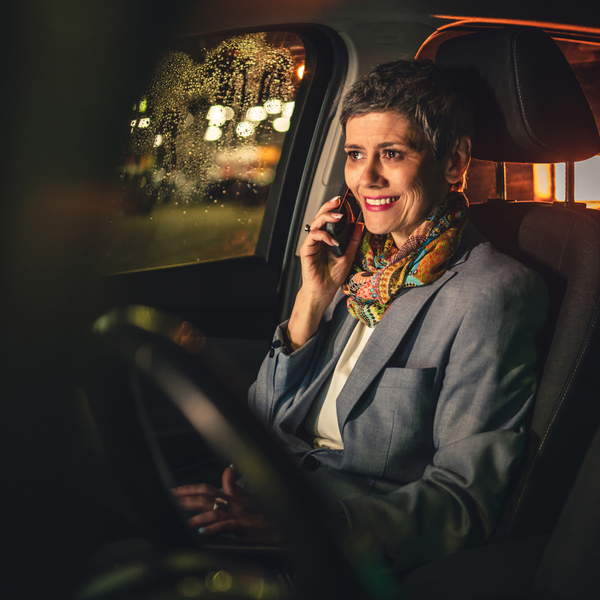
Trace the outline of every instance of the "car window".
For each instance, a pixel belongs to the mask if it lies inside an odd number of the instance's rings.
[[[123,195],[117,212],[106,224],[106,248],[103,267],[106,272],[121,272],[220,260],[254,254],[270,189],[274,179],[305,69],[305,50],[301,38],[293,33],[272,31],[231,36],[185,38],[161,57],[147,87],[133,106],[127,126],[120,168]]]
[[[565,201],[565,163],[551,164],[506,163],[507,199],[521,201],[532,200],[544,202]],[[555,40],[570,63],[585,92],[597,122],[600,129],[600,79],[597,74],[600,70],[600,43],[587,40],[566,39],[556,36]],[[575,200],[585,202],[591,208],[600,208],[600,156],[596,156],[584,161],[575,163]],[[466,193],[471,203],[480,203],[496,196],[495,181],[495,163],[473,159],[468,172]],[[469,33],[474,29],[458,27],[447,29],[439,34],[434,35],[421,49],[418,55],[422,58],[433,58],[435,51],[444,39],[458,35]]]
[[[598,127],[600,130],[600,79],[598,75],[600,71],[600,44],[587,42],[556,39],[557,43],[569,61],[585,92],[593,112]],[[575,199],[586,202],[590,208],[600,208],[600,155],[587,160],[575,163]],[[564,163],[555,166],[556,182],[556,198],[564,201],[565,172]],[[542,172],[542,179],[547,176]]]

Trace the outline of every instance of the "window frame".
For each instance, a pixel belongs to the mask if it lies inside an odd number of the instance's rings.
[[[297,235],[298,220],[302,218],[326,134],[335,114],[347,73],[348,61],[347,49],[340,35],[332,29],[321,25],[283,24],[206,33],[211,36],[233,36],[260,32],[285,31],[298,35],[306,48],[306,71],[296,97],[296,105],[282,149],[274,180],[270,189],[254,255],[197,263],[161,267],[104,275],[109,290],[107,308],[121,304],[144,304],[179,314],[198,325],[208,336],[270,339],[279,317],[279,297],[283,292],[286,269],[293,257],[292,245]],[[202,37],[201,33],[181,37]]]

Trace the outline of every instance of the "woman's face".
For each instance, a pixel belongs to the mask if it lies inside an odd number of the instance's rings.
[[[396,113],[389,111],[381,113],[370,113],[349,119],[346,126],[346,137],[345,150],[348,156],[345,169],[346,183],[360,203],[363,212],[366,228],[374,234],[392,234],[399,248],[408,237],[446,197],[451,183],[456,180],[457,173],[451,156],[437,163],[430,149],[419,143],[417,135],[406,119]]]

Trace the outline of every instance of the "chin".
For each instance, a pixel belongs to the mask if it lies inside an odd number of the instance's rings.
[[[391,233],[389,229],[381,226],[375,226],[377,225],[370,226],[366,219],[365,220],[365,224],[366,230],[370,232],[371,234],[382,235],[387,235],[387,234]]]

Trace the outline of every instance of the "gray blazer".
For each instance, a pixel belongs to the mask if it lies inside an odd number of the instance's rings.
[[[522,454],[525,438],[525,415],[533,400],[536,385],[534,335],[544,321],[547,303],[546,289],[540,276],[497,250],[468,223],[461,244],[444,275],[433,284],[401,291],[376,327],[337,400],[337,413],[345,450],[312,449],[302,425],[316,395],[337,362],[357,322],[348,314],[344,295],[340,291],[325,314],[316,336],[290,356],[278,349],[265,359],[249,397],[252,410],[276,435],[296,461],[313,469],[310,474],[331,501],[342,503],[352,531],[366,531],[376,548],[390,559],[394,569],[404,569],[467,546],[483,543],[492,531],[499,515],[511,471]],[[281,339],[285,323],[276,330],[275,339]]]

